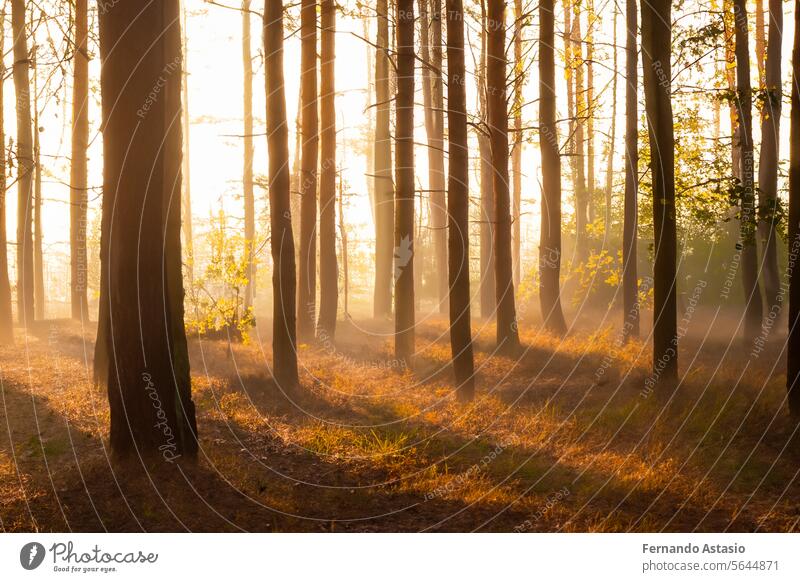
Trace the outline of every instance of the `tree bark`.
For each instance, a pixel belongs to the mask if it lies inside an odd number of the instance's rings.
[[[0,344],[13,344],[13,320],[11,298],[11,290],[8,272],[8,263],[6,217],[7,174],[5,144],[4,119],[2,108],[0,108],[0,144],[3,148],[0,152]],[[3,8],[0,20],[0,54],[4,54],[5,40],[5,8]],[[3,103],[4,85],[6,70],[4,62],[0,58],[0,103]]]
[[[593,66],[594,52],[594,41],[593,37],[595,22],[594,5],[593,0],[587,0],[586,67],[587,84],[586,89],[586,122],[587,188],[588,224],[593,224],[597,218],[596,211],[595,150],[594,119],[595,113],[594,78]]]
[[[777,240],[778,234],[776,230],[778,191],[778,175],[780,140],[780,124],[782,104],[781,44],[783,35],[783,6],[781,0],[769,0],[769,33],[765,67],[765,83],[764,87],[766,98],[761,107],[761,144],[758,182],[759,206],[762,211],[762,218],[759,222],[759,232],[763,253],[763,269],[764,285],[769,313],[774,309],[780,309],[782,302],[780,298],[780,277],[777,258]]]
[[[653,378],[657,381],[669,385],[677,380],[678,366],[677,310],[676,303],[676,260],[677,252],[674,173],[674,136],[671,97],[671,0],[654,0],[642,3],[642,42],[643,76],[651,155],[650,166],[653,188],[653,210],[655,251],[654,272]]]
[[[394,186],[392,174],[392,157],[390,127],[390,109],[391,95],[390,91],[388,1],[384,0],[377,0],[376,6],[377,16],[377,28],[375,58],[375,88],[376,102],[374,154],[374,165],[373,172],[375,196],[375,274],[373,308],[374,318],[389,318],[392,311],[392,296],[394,241]]]
[[[479,114],[481,126],[477,133],[480,160],[480,310],[482,319],[494,318],[496,307],[494,253],[493,247],[494,231],[494,204],[493,179],[491,159],[491,145],[488,133],[488,114],[486,74],[488,58],[487,51],[487,18],[485,0],[481,0],[481,46],[480,65],[476,76],[479,101]]]
[[[789,222],[788,226],[789,248],[787,271],[789,278],[789,305],[787,359],[787,386],[789,410],[794,417],[800,417],[800,279],[797,275],[798,271],[798,256],[800,252],[800,0],[795,0],[794,12],[794,37],[792,57],[791,106],[790,139],[789,192]]]
[[[87,156],[89,133],[88,110],[89,106],[88,53],[88,13],[87,0],[76,0],[75,9],[75,46],[73,58],[72,126],[70,180],[70,237],[71,315],[74,320],[89,321],[87,286],[88,263],[87,254],[88,166]]]
[[[560,336],[566,333],[567,329],[560,300],[561,230],[561,167],[556,120],[555,39],[555,0],[544,0],[539,4],[540,22],[539,84],[540,90],[539,117],[542,166],[542,196],[539,256],[540,276],[540,304],[545,327],[553,333]]]
[[[397,359],[409,363],[414,353],[415,335],[414,272],[414,209],[414,144],[413,140],[414,118],[414,0],[397,0],[397,79],[396,112],[396,185],[395,264],[395,355]]]
[[[24,328],[34,323],[34,250],[32,225],[33,203],[33,174],[34,170],[30,85],[29,71],[30,67],[26,27],[26,9],[24,0],[11,0],[12,16],[13,54],[14,59],[13,72],[17,121],[17,155],[18,173],[17,188],[18,192],[17,215],[17,303],[18,321]]]
[[[509,159],[508,126],[508,114],[506,102],[505,0],[488,0],[488,36],[487,43],[488,53],[487,82],[489,125],[491,145],[495,210],[495,223],[494,238],[497,321],[496,336],[499,353],[512,354],[519,348],[512,269],[511,234],[511,218],[508,163]]]
[[[514,0],[514,69],[513,84],[514,88],[513,103],[513,112],[514,128],[512,152],[512,242],[513,281],[515,286],[519,286],[521,279],[521,208],[522,186],[522,151],[523,147],[522,132],[522,113],[524,80],[525,82],[522,45],[523,21],[522,0]]]
[[[624,340],[638,337],[640,332],[640,315],[637,266],[638,208],[638,116],[637,13],[637,0],[626,0],[626,28],[627,34],[626,51],[625,128],[625,176],[623,242],[623,305],[624,309],[623,336]]]
[[[585,166],[586,162],[585,147],[585,120],[587,116],[584,76],[583,42],[581,29],[581,3],[577,0],[573,2],[572,33],[572,49],[573,71],[575,75],[575,120],[574,157],[576,168],[575,177],[576,181],[574,185],[576,208],[576,254],[579,261],[585,260],[588,255],[588,205]]]
[[[243,191],[244,213],[244,229],[246,265],[246,276],[247,280],[244,292],[244,306],[246,310],[253,307],[255,299],[256,264],[255,259],[255,210],[253,164],[254,153],[253,136],[253,72],[251,48],[251,26],[250,22],[251,0],[242,0],[242,52],[243,74],[243,114],[244,119],[243,156]]]
[[[739,123],[739,147],[741,154],[741,196],[740,219],[740,244],[742,248],[742,281],[744,290],[745,310],[744,337],[749,340],[756,337],[761,331],[762,317],[762,305],[758,273],[759,267],[756,240],[756,218],[754,183],[754,163],[752,133],[752,94],[750,82],[749,38],[746,0],[734,0],[734,7],[736,50],[737,102]]]
[[[42,179],[40,133],[38,105],[38,73],[35,55],[36,47],[33,47],[34,55],[32,64],[33,72],[33,125],[34,131],[33,136],[34,144],[33,148],[34,156],[34,202],[33,225],[34,259],[34,307],[35,319],[42,320],[46,317],[46,306],[44,280],[42,216]]]
[[[301,340],[313,338],[316,311],[317,195],[317,173],[319,138],[319,130],[317,88],[317,0],[301,0],[301,69],[300,73],[302,88],[301,123],[302,130],[300,197],[301,201],[297,319],[297,334]]]
[[[298,383],[298,372],[296,346],[296,278],[296,270],[289,195],[288,146],[284,76],[283,19],[283,1],[265,0],[264,25],[264,41],[267,101],[266,105],[269,165],[269,186],[271,241],[271,248],[273,263],[273,343],[274,379],[283,390],[292,390]]]
[[[447,0],[448,124],[449,129],[448,222],[448,239],[449,259],[448,272],[450,292],[449,307],[451,351],[458,399],[470,402],[474,397],[474,363],[470,321],[469,231],[469,159],[466,107],[466,77],[464,39],[464,13],[462,0]]]
[[[320,188],[320,306],[318,325],[318,334],[323,341],[332,342],[335,336],[338,301],[338,271],[336,246],[336,143],[335,104],[335,0],[321,0],[321,165]]]
[[[612,205],[614,178],[614,159],[616,135],[617,93],[618,67],[617,34],[617,23],[619,11],[619,6],[615,3],[613,8],[612,29],[612,49],[613,53],[612,62],[613,73],[612,82],[612,106],[607,158],[605,194],[603,248],[610,253],[611,250],[609,246],[612,222]]]
[[[183,321],[183,295],[180,230],[181,141],[181,38],[178,0],[165,0],[142,7],[134,3],[120,3],[112,10],[100,11],[101,88],[103,121],[103,207],[111,209],[106,226],[107,253],[103,255],[103,270],[108,276],[105,301],[110,309],[106,351],[114,356],[107,378],[111,418],[110,442],[113,449],[119,455],[161,455],[167,461],[196,454],[197,444],[194,404],[191,398],[188,353]],[[157,99],[149,96],[157,84],[161,88]]]
[[[182,19],[181,40],[183,55],[183,69],[182,90],[183,102],[182,121],[184,134],[183,141],[182,182],[182,230],[184,250],[184,263],[186,267],[186,271],[190,285],[194,285],[194,261],[191,184],[190,158],[190,123],[188,73],[188,44],[186,34],[187,15],[186,6],[186,0],[182,0],[181,5]]]

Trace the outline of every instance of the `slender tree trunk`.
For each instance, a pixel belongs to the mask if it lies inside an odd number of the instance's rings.
[[[770,313],[773,308],[780,309],[782,302],[780,298],[780,278],[777,259],[777,232],[775,226],[777,215],[779,150],[780,146],[780,125],[782,102],[781,45],[783,34],[783,4],[781,0],[769,0],[769,37],[766,56],[765,87],[766,98],[761,106],[761,144],[758,182],[759,204],[764,217],[759,223],[759,232],[764,255],[763,260],[764,287]]]
[[[618,65],[617,36],[617,24],[619,8],[616,2],[613,8],[612,31],[612,49],[613,53],[612,62],[613,73],[612,80],[612,108],[608,146],[606,174],[604,218],[604,227],[603,248],[611,252],[609,247],[612,222],[612,206],[614,171],[614,160],[616,133],[617,95]]]
[[[485,0],[481,0],[481,46],[480,65],[476,76],[479,99],[479,115],[481,122],[481,127],[477,133],[480,159],[480,310],[482,318],[487,319],[494,317],[496,308],[494,253],[493,245],[494,235],[494,198],[491,156],[491,145],[488,133],[488,113],[486,75],[488,58],[487,51],[487,33],[488,27]]]
[[[564,70],[567,98],[567,138],[564,148],[568,159],[572,184],[572,194],[575,201],[576,229],[578,213],[577,197],[578,171],[575,154],[575,139],[576,121],[574,88],[575,84],[574,65],[574,50],[572,34],[572,0],[562,0],[564,15],[564,31],[563,35],[564,49]],[[577,242],[577,229],[576,231],[576,244]]]
[[[340,231],[341,247],[342,276],[343,280],[343,310],[346,319],[349,319],[349,272],[348,249],[348,239],[344,216],[344,190],[343,186],[344,182],[340,174],[339,183],[339,195],[338,199],[339,217],[339,222],[338,226]]]
[[[193,228],[192,219],[190,155],[190,121],[188,75],[188,46],[186,34],[187,17],[186,0],[183,0],[181,8],[182,14],[181,42],[183,54],[182,104],[183,102],[182,120],[184,136],[183,142],[182,175],[182,223],[184,251],[184,261],[188,278],[191,285],[194,284]]]
[[[333,341],[335,334],[338,305],[338,270],[336,248],[336,138],[335,111],[335,0],[321,0],[321,152],[320,205],[320,308],[318,325],[320,337],[325,341]]]
[[[586,65],[587,84],[586,93],[586,132],[587,176],[587,191],[588,221],[591,225],[597,218],[596,207],[595,158],[595,144],[594,125],[595,107],[593,62],[594,58],[594,41],[593,36],[595,23],[594,4],[593,0],[588,0],[586,12],[587,16]]]
[[[723,18],[725,41],[726,78],[729,92],[732,96],[736,91],[736,66],[735,43],[735,20],[733,4],[734,0],[723,0]],[[730,99],[729,106],[731,133],[731,150],[732,172],[735,178],[741,180],[741,165],[738,111],[735,99]]]
[[[567,329],[560,300],[561,230],[561,167],[556,120],[555,67],[555,0],[544,0],[539,4],[540,22],[539,86],[540,90],[539,117],[542,169],[542,196],[539,256],[540,276],[540,304],[545,327],[554,334],[561,335],[565,334]]]
[[[242,0],[242,37],[243,91],[244,134],[243,141],[243,184],[245,252],[247,261],[246,270],[247,281],[244,292],[244,309],[253,308],[255,298],[256,267],[255,258],[255,210],[253,164],[254,153],[253,136],[253,72],[251,48],[251,27],[250,20],[251,0]]]
[[[413,356],[415,347],[414,261],[414,193],[414,144],[413,139],[414,115],[414,0],[397,0],[397,76],[396,115],[396,182],[395,269],[395,355],[398,360],[409,362]]]
[[[640,332],[640,320],[637,263],[638,213],[638,109],[637,20],[637,0],[626,0],[626,65],[625,112],[625,178],[623,240],[623,305],[624,309],[623,336],[625,340],[638,337]]]
[[[674,138],[671,99],[671,0],[652,0],[642,4],[642,50],[645,97],[651,155],[650,166],[653,188],[653,211],[655,248],[654,269],[654,288],[653,373],[654,379],[669,385],[677,380],[678,366],[677,310],[676,303],[676,264],[677,252],[674,173]]]
[[[44,279],[43,248],[42,213],[43,202],[42,197],[42,179],[41,156],[38,105],[38,72],[35,57],[32,64],[33,72],[33,122],[34,132],[33,136],[34,142],[34,202],[33,225],[34,257],[34,293],[35,319],[44,320],[46,313]],[[34,45],[34,54],[37,49]]]
[[[588,206],[585,167],[586,162],[585,147],[585,120],[587,116],[586,99],[584,84],[584,71],[583,46],[581,22],[581,2],[577,0],[573,2],[572,32],[573,70],[575,76],[575,118],[574,155],[576,167],[575,177],[577,181],[574,185],[576,206],[576,248],[578,261],[585,260],[588,254]]]
[[[759,87],[763,88],[765,84],[766,43],[764,21],[764,7],[763,0],[755,0],[755,42],[756,60],[758,73]]]
[[[101,90],[103,119],[104,207],[115,209],[106,223],[107,253],[103,255],[103,272],[108,274],[107,295],[100,300],[108,303],[110,324],[106,350],[115,356],[107,378],[111,416],[110,442],[115,453],[123,455],[160,454],[169,462],[180,456],[195,456],[197,449],[195,413],[190,391],[189,360],[183,321],[183,290],[181,266],[180,205],[173,202],[180,195],[182,138],[180,120],[181,44],[178,0],[164,0],[143,7],[134,3],[120,3],[112,10],[100,11]],[[158,99],[147,98],[156,82],[164,85]]]
[[[4,115],[0,107],[0,144],[3,148],[0,154],[0,344],[13,344],[13,320],[11,298],[11,290],[8,272],[8,263],[6,217],[6,198],[7,190]],[[4,6],[0,20],[0,54],[4,54],[5,42],[5,19],[6,13]],[[0,103],[3,103],[4,85],[6,70],[4,62],[0,58]]]
[[[449,260],[448,271],[450,290],[449,307],[451,351],[458,398],[463,401],[473,400],[474,394],[474,364],[470,322],[469,231],[469,158],[466,107],[466,78],[464,36],[464,13],[462,0],[446,0],[447,22],[449,162],[448,189],[448,238]]]
[[[289,194],[288,141],[284,79],[283,18],[283,2],[279,0],[265,0],[264,25],[264,41],[267,101],[266,105],[269,165],[269,193],[270,205],[271,249],[273,261],[273,342],[274,378],[283,390],[292,390],[298,383],[295,306],[296,292],[296,269]]]
[[[71,157],[70,180],[70,221],[71,315],[74,320],[89,321],[87,286],[88,263],[87,252],[88,168],[87,154],[89,134],[88,107],[89,109],[88,52],[88,13],[87,0],[76,0],[75,11],[75,50],[73,58],[74,71],[73,75]]]
[[[794,12],[794,37],[792,59],[791,92],[790,153],[789,178],[789,222],[788,226],[789,246],[789,261],[787,267],[789,278],[789,309],[787,359],[787,385],[789,409],[794,417],[800,417],[800,279],[797,275],[798,259],[800,252],[800,0],[795,0]]]
[[[515,19],[514,34],[514,71],[513,82],[514,86],[513,109],[514,130],[512,152],[512,200],[512,242],[513,279],[515,287],[519,285],[521,280],[521,208],[522,186],[522,151],[523,147],[522,132],[522,119],[523,91],[525,79],[524,75],[525,71],[522,47],[523,21],[522,0],[514,0],[514,15]]]
[[[17,188],[18,192],[17,219],[17,307],[19,324],[27,327],[34,322],[34,251],[32,226],[33,202],[33,176],[34,170],[30,85],[29,73],[30,65],[30,56],[28,50],[26,26],[26,9],[24,0],[11,0],[12,14],[13,54],[14,61],[13,72],[17,121],[17,155],[18,173]]]
[[[762,305],[758,274],[758,257],[756,241],[756,223],[754,181],[754,164],[752,134],[752,93],[750,83],[749,37],[746,4],[746,0],[734,0],[735,18],[737,98],[739,125],[739,146],[741,153],[741,199],[740,232],[742,251],[742,281],[744,289],[745,309],[745,322],[744,337],[749,340],[755,337],[761,332],[762,316]]]
[[[390,110],[391,94],[390,90],[388,0],[377,0],[377,29],[375,59],[375,84],[376,104],[373,178],[375,186],[375,274],[373,308],[375,318],[389,318],[392,311],[392,295],[394,240],[394,186],[392,174],[392,158],[390,124]]]
[[[317,173],[319,138],[317,83],[317,0],[301,0],[301,61],[302,105],[301,109],[302,145],[300,190],[301,205],[297,318],[297,333],[300,340],[313,338],[316,311],[317,195]]]
[[[508,113],[506,103],[505,10],[505,0],[488,0],[488,20],[489,26],[487,44],[488,51],[487,84],[489,124],[492,156],[494,200],[495,204],[495,225],[494,238],[497,317],[497,343],[499,353],[513,354],[519,348],[512,269],[511,234],[511,218],[508,165],[509,159],[508,126]]]

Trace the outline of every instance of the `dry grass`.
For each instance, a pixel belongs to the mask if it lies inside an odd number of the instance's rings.
[[[680,358],[684,380],[674,393],[642,395],[651,357],[645,343],[632,342],[622,347],[611,329],[589,334],[576,331],[562,341],[535,330],[523,332],[524,353],[513,359],[492,356],[492,326],[477,328],[478,393],[475,402],[464,407],[454,401],[445,322],[432,317],[420,326],[417,343],[421,350],[412,367],[394,367],[385,326],[372,322],[342,324],[336,346],[301,345],[303,389],[288,398],[270,381],[268,338],[230,348],[225,342],[192,341],[193,386],[202,452],[197,464],[124,463],[111,459],[107,445],[108,409],[104,393],[88,383],[92,333],[63,322],[47,323],[12,348],[1,349],[3,438],[0,442],[0,518],[6,531],[186,531],[421,531],[659,531],[789,531],[799,527],[797,427],[784,413],[782,339],[776,337],[758,358],[747,358],[748,347],[707,332],[715,326],[698,326],[704,335],[684,339]]]

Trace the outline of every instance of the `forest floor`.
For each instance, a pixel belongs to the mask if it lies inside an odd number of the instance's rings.
[[[476,335],[477,395],[473,404],[461,405],[454,400],[446,322],[437,316],[422,321],[416,338],[420,352],[411,368],[392,361],[388,322],[352,321],[340,324],[336,345],[300,345],[302,387],[296,394],[285,396],[271,381],[269,340],[255,334],[248,345],[192,339],[190,345],[201,449],[197,463],[122,462],[111,458],[108,444],[109,409],[104,391],[89,383],[94,331],[63,321],[44,322],[26,336],[19,329],[16,346],[1,348],[0,527],[7,531],[789,531],[800,529],[800,432],[785,412],[783,338],[776,334],[758,354],[750,346],[728,338],[729,327],[696,319],[680,350],[682,382],[672,394],[646,391],[651,354],[646,341],[622,344],[610,325],[595,333],[574,331],[563,341],[533,329],[522,332],[523,353],[512,359],[492,355],[494,326],[481,323]],[[606,322],[600,314],[591,325]]]

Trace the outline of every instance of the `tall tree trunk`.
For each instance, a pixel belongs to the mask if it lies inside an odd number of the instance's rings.
[[[464,402],[474,398],[474,361],[471,335],[469,257],[469,158],[466,107],[466,77],[464,39],[464,13],[462,0],[446,0],[447,24],[448,100],[449,153],[448,197],[448,240],[449,260],[448,271],[450,292],[449,311],[451,351],[458,398]]]
[[[415,346],[414,259],[414,232],[415,228],[414,211],[414,144],[413,140],[414,116],[414,0],[397,0],[397,79],[396,112],[396,176],[395,275],[395,356],[399,360],[408,362],[413,357]]]
[[[726,78],[729,92],[732,96],[736,91],[736,66],[735,31],[734,0],[723,0],[723,17],[725,44]],[[735,99],[730,99],[729,104],[731,135],[731,151],[732,173],[735,178],[741,179],[741,162],[738,113]]]
[[[42,177],[38,103],[38,73],[35,55],[36,47],[33,47],[34,55],[32,64],[33,72],[33,122],[34,132],[33,136],[34,142],[34,202],[33,225],[34,257],[34,307],[35,319],[44,320],[46,313],[44,279],[43,247],[42,212],[43,202],[42,197]]]
[[[491,143],[495,213],[494,249],[495,253],[495,273],[497,316],[497,344],[499,353],[512,354],[519,348],[512,269],[511,234],[511,215],[509,189],[509,171],[508,115],[506,99],[505,12],[505,0],[488,0],[488,19],[489,27],[487,43],[488,53],[487,82],[489,126]]]
[[[392,295],[394,240],[394,186],[392,174],[392,158],[390,124],[390,110],[391,94],[390,89],[388,0],[376,0],[377,28],[375,58],[375,86],[376,104],[373,178],[375,187],[375,274],[373,308],[375,318],[388,318],[392,311]]]
[[[514,128],[512,152],[512,200],[512,242],[513,281],[515,286],[519,286],[521,279],[521,208],[522,186],[522,151],[523,147],[522,132],[522,116],[524,77],[525,69],[523,61],[522,41],[523,25],[523,13],[522,0],[514,0],[514,16],[515,20],[514,33],[514,69],[513,84],[514,88],[513,103],[513,112]]]
[[[0,108],[0,145],[3,149],[0,153],[0,344],[13,344],[13,320],[11,298],[11,290],[8,272],[8,263],[6,217],[6,201],[7,187],[4,118],[2,108]],[[4,6],[0,20],[0,54],[4,54],[5,40],[5,19],[6,13]],[[3,59],[0,59],[0,103],[3,103],[4,85],[6,70]]]
[[[740,232],[742,251],[742,281],[744,289],[745,309],[745,320],[744,337],[749,340],[760,334],[762,321],[762,305],[758,274],[758,257],[756,241],[756,229],[757,219],[755,211],[754,168],[752,133],[752,94],[750,82],[749,39],[746,0],[734,0],[736,51],[737,101],[739,124],[739,146],[741,153],[741,199]]]
[[[184,249],[184,261],[190,285],[194,285],[194,257],[191,192],[190,149],[190,121],[188,75],[188,45],[186,33],[187,19],[186,0],[183,0],[181,8],[182,16],[181,41],[183,57],[182,102],[183,106],[182,117],[183,130],[182,189],[182,229]]]
[[[766,42],[764,26],[764,9],[763,0],[755,0],[755,42],[756,60],[758,73],[759,87],[763,88],[765,84]]]
[[[612,49],[613,53],[612,62],[613,73],[612,82],[612,107],[607,157],[605,196],[603,248],[611,252],[609,245],[611,232],[612,218],[612,206],[614,171],[614,159],[616,135],[617,93],[618,67],[617,34],[617,23],[619,11],[619,6],[615,3],[613,8],[612,31]]]
[[[494,233],[494,202],[493,179],[491,159],[491,145],[488,133],[488,113],[486,75],[488,58],[487,53],[487,33],[488,27],[485,0],[481,0],[481,44],[480,65],[476,76],[479,101],[479,114],[481,126],[477,133],[480,159],[480,302],[481,318],[490,319],[495,315],[496,307],[494,253],[493,245]]]
[[[339,212],[338,225],[340,233],[341,245],[341,257],[343,285],[343,309],[345,318],[349,319],[349,274],[348,245],[348,239],[344,215],[344,182],[340,174],[338,204]]]
[[[70,176],[70,231],[71,315],[74,320],[89,321],[87,286],[88,263],[87,254],[88,166],[87,154],[89,135],[88,110],[89,106],[88,53],[88,11],[87,0],[76,0],[75,11],[75,46],[73,58],[74,71],[73,75],[71,157]]]
[[[654,274],[653,379],[669,385],[677,380],[678,366],[677,310],[676,303],[676,265],[677,251],[674,172],[674,136],[671,97],[671,0],[653,0],[642,3],[642,44],[643,76],[651,155],[650,166],[653,188],[653,212],[655,249]]]
[[[781,45],[783,34],[783,5],[781,0],[769,0],[769,35],[766,58],[765,85],[765,98],[761,108],[761,144],[758,182],[759,204],[765,216],[759,223],[759,232],[764,255],[763,260],[764,287],[769,311],[774,307],[779,309],[783,302],[779,299],[780,289],[780,279],[777,258],[777,232],[775,226],[777,215],[779,152],[780,144],[780,124],[782,104]]]
[[[317,84],[317,0],[301,0],[301,69],[300,73],[302,88],[301,122],[302,140],[300,195],[301,202],[297,318],[297,333],[299,338],[307,340],[313,337],[316,311],[317,191],[317,174],[319,135]]]
[[[575,122],[574,155],[576,167],[575,177],[577,182],[574,184],[576,208],[576,248],[578,261],[585,260],[588,254],[588,208],[585,166],[586,162],[585,149],[585,120],[587,116],[586,99],[584,84],[584,73],[583,44],[581,22],[581,1],[575,0],[573,4],[572,31],[572,50],[573,70],[575,77]]]
[[[563,335],[567,330],[560,299],[561,229],[561,162],[556,121],[555,68],[555,0],[544,0],[539,4],[540,22],[539,86],[540,90],[539,117],[542,169],[542,196],[539,256],[540,276],[540,304],[545,327],[554,334]]]
[[[250,22],[251,0],[242,0],[242,37],[243,91],[244,134],[243,141],[243,178],[244,228],[247,281],[244,292],[244,309],[253,308],[255,297],[255,282],[256,274],[255,251],[255,209],[253,167],[254,148],[253,141],[253,72],[251,48],[251,26]]]
[[[270,206],[271,250],[273,262],[273,343],[274,379],[283,390],[292,390],[298,383],[298,371],[296,347],[296,279],[296,269],[289,194],[290,181],[288,163],[289,159],[283,60],[284,56],[283,39],[283,2],[279,0],[265,0],[264,25],[264,42],[267,102],[266,106],[269,164],[269,194]]]
[[[588,223],[593,223],[596,219],[596,210],[595,157],[595,144],[594,125],[595,107],[593,63],[594,57],[594,40],[593,36],[595,24],[594,0],[588,0],[586,12],[587,16],[586,65],[587,84],[586,89],[586,123],[587,189]]]
[[[12,14],[13,54],[14,59],[13,72],[17,121],[17,161],[18,173],[17,188],[18,192],[17,217],[17,307],[19,323],[26,327],[34,322],[34,250],[32,225],[33,203],[33,175],[34,169],[29,70],[30,66],[30,56],[28,50],[26,26],[26,8],[24,0],[11,0]]]
[[[800,0],[795,0],[794,12],[794,37],[792,57],[791,94],[790,154],[789,177],[789,222],[788,226],[789,246],[789,263],[786,268],[789,275],[789,308],[787,358],[787,385],[789,409],[794,417],[800,417],[800,278],[797,274],[798,260],[800,253]]]
[[[110,442],[115,453],[122,455],[160,454],[169,462],[182,455],[195,456],[197,449],[195,413],[190,391],[189,361],[183,319],[183,288],[181,266],[180,205],[173,202],[180,197],[182,135],[179,121],[181,112],[181,38],[178,0],[166,0],[143,7],[135,3],[120,3],[112,10],[100,11],[101,88],[103,121],[103,209],[113,208],[106,225],[107,252],[102,257],[104,272],[109,276],[103,301],[108,303],[110,323],[106,351],[114,354],[114,365],[107,376],[111,418]],[[149,96],[155,83],[163,86],[157,100]]]
[[[638,75],[637,56],[638,52],[637,41],[637,0],[626,0],[626,52],[625,123],[625,180],[623,230],[623,305],[624,309],[623,336],[624,340],[638,337],[640,332],[640,313],[639,306],[637,261],[638,217]]]
[[[336,247],[336,145],[335,104],[335,0],[321,0],[321,170],[320,183],[320,308],[318,325],[320,337],[325,341],[334,341],[338,306],[338,271]]]
[[[577,171],[578,171],[575,154],[575,139],[576,121],[574,88],[575,84],[574,57],[574,45],[572,35],[572,0],[562,0],[564,15],[564,31],[563,35],[564,49],[564,71],[567,99],[567,136],[564,149],[568,159],[571,177],[573,198],[575,202],[576,228],[577,229],[578,208],[577,201]],[[576,244],[577,242],[577,230],[576,231]]]

